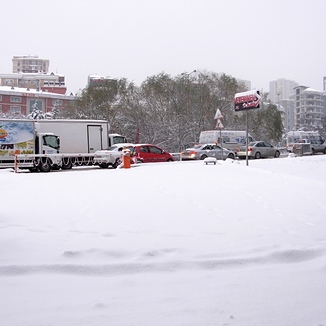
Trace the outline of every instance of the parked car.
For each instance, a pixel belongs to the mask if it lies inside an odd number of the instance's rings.
[[[280,150],[272,145],[266,142],[262,141],[253,141],[255,142],[250,142],[248,145],[248,157],[258,159],[268,157],[274,157],[278,158],[280,155]],[[244,159],[246,156],[246,146],[241,146],[237,151],[237,155],[240,159]]]
[[[112,168],[117,168],[122,161],[122,157],[123,151],[126,148],[132,151],[134,144],[130,143],[117,143],[108,148],[108,149],[96,151],[94,155],[94,161],[102,168],[106,168],[110,166],[114,167]]]
[[[152,144],[135,144],[131,149],[131,156],[132,160],[136,163],[140,163],[161,162],[170,162],[174,161],[174,157],[168,152],[157,146]]]
[[[211,143],[213,144],[198,144],[190,148],[187,148],[185,151],[181,152],[181,159],[184,160],[203,160],[208,157],[213,157],[217,159],[222,159],[224,160],[228,158],[233,159],[235,158],[235,154],[234,152],[224,148],[223,149],[219,146],[217,144]]]
[[[302,154],[307,154],[308,152],[313,155],[317,153],[321,153],[326,154],[326,143],[321,139],[309,139],[311,140],[305,139],[301,139],[299,140],[293,144],[292,151],[293,153]]]

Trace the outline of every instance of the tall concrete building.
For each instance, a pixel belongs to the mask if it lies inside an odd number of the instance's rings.
[[[298,86],[295,88],[294,103],[294,123],[296,127],[305,127],[309,129],[313,129],[313,127],[320,126],[321,122],[323,106],[323,92],[318,91],[313,89],[306,86]]]
[[[296,81],[289,80],[282,78],[269,82],[269,93],[268,97],[272,103],[277,104],[279,108],[283,111],[283,124],[286,131],[291,131],[295,125],[294,118],[294,107],[293,98],[295,91],[293,89],[299,85]]]
[[[294,88],[300,85],[296,82],[291,80],[283,79],[285,78],[280,78],[269,83],[269,94],[268,96],[272,103],[278,104],[279,101],[284,100],[289,100],[294,94]]]
[[[48,73],[49,71],[49,60],[40,58],[37,56],[33,56],[27,55],[25,56],[14,56],[12,60],[13,64],[13,73]]]

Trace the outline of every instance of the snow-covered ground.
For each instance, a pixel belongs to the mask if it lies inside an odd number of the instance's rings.
[[[14,173],[10,170],[0,170],[1,200],[0,223],[0,314],[1,326],[67,326],[76,325],[145,326],[196,326],[200,325],[229,326],[326,326],[326,155],[315,156],[257,160],[234,162],[230,160],[214,165],[205,165],[202,161],[146,164],[124,169],[83,168],[44,174]]]

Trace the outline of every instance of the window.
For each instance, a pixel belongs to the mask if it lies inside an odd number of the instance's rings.
[[[10,106],[10,111],[11,115],[20,115],[21,113],[21,107],[19,106]]]
[[[52,101],[52,105],[55,106],[62,106],[62,100],[53,99]]]
[[[10,102],[19,103],[21,102],[21,97],[13,96],[10,97]]]
[[[148,146],[141,146],[140,148],[140,152],[145,153],[149,153],[149,151],[147,147]]]
[[[0,101],[2,101],[2,95],[0,95]]]
[[[5,81],[5,85],[8,86],[12,86],[14,84],[14,80],[12,79],[6,79]]]
[[[162,152],[159,148],[152,146],[150,146],[150,151],[153,153],[157,154],[161,154]]]

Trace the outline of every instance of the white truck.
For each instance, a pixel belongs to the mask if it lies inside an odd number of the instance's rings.
[[[64,120],[7,120],[7,131],[14,125],[22,126],[22,123],[28,123],[33,132],[28,135],[29,139],[35,139],[33,146],[35,145],[35,150],[28,152],[18,150],[18,145],[10,145],[16,150],[4,155],[6,158],[6,166],[0,160],[0,167],[6,167],[14,162],[15,154],[18,154],[18,166],[30,168],[32,170],[46,172],[57,169],[70,169],[74,166],[89,165],[97,164],[94,160],[94,155],[96,151],[108,148],[114,143],[126,142],[126,138],[118,134],[109,134],[109,125],[107,121],[103,120],[76,120],[72,119]],[[42,148],[44,145],[44,135],[48,135],[47,138],[51,136],[57,139],[57,145],[53,146],[52,151]],[[25,164],[27,160],[37,162],[31,167]],[[22,132],[22,128],[15,129],[17,133]],[[37,142],[42,134],[42,142]],[[2,141],[2,147],[7,147]]]
[[[236,152],[238,147],[246,144],[246,131],[221,130],[207,130],[200,133],[199,142],[200,144],[211,143],[217,143],[219,146],[221,143],[221,137],[222,139],[222,147],[226,148],[232,151]],[[248,132],[248,142],[254,141],[254,139]]]

